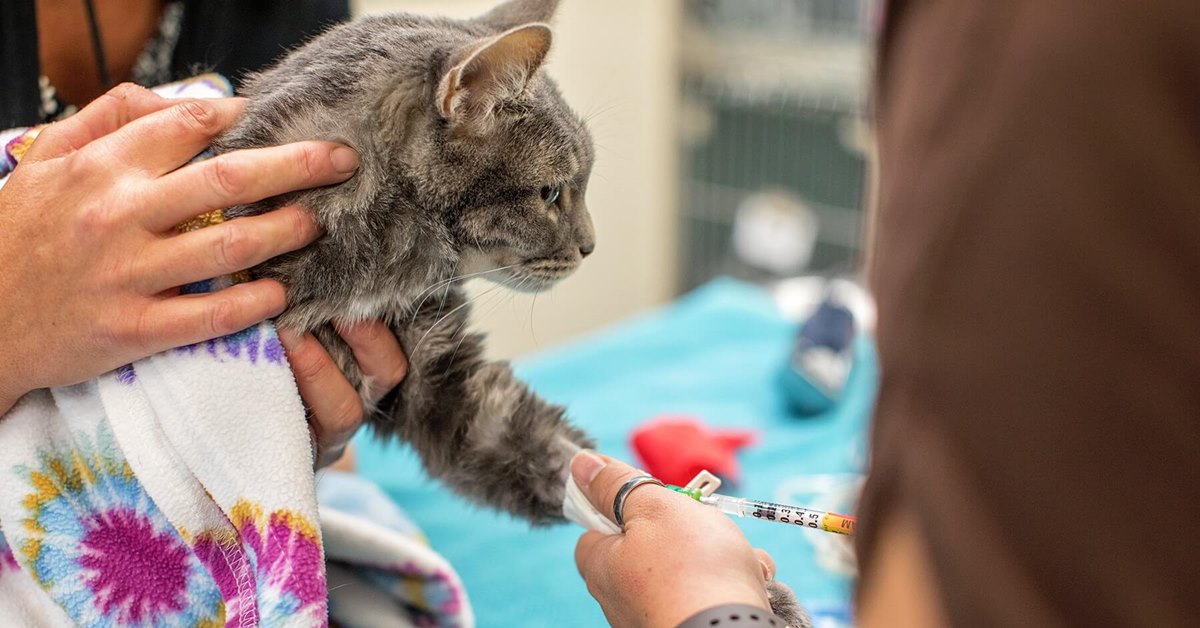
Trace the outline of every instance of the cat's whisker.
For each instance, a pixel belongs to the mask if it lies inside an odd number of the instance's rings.
[[[540,289],[534,291],[534,294],[531,303],[529,317],[531,336],[536,347],[540,349],[540,344],[537,338],[535,329],[534,318],[534,311],[536,304],[537,297],[540,295]]]
[[[615,100],[608,104],[601,106],[595,110],[584,115],[582,119],[585,125],[592,126],[591,123],[597,118],[612,111],[621,104],[619,101]]]
[[[504,295],[512,292],[510,291],[491,292],[481,296],[477,304],[480,308],[492,306],[485,315],[479,317],[484,318],[494,310],[496,306],[504,302]],[[509,287],[507,283],[501,282],[505,287]]]
[[[466,323],[464,322],[455,333],[461,336],[456,346],[449,359],[447,369],[452,368],[458,352],[462,344],[466,337],[466,334],[461,334],[462,329]]]
[[[541,281],[542,279],[534,275],[525,275],[521,277],[519,282],[514,286],[509,285],[512,289],[514,298],[517,293],[524,292],[525,288],[536,281]]]
[[[436,316],[440,316],[445,306],[445,301],[449,294],[451,285],[454,281],[472,278],[493,272],[505,270],[515,267],[517,264],[507,266],[449,278],[451,279],[444,280],[435,285],[432,289],[436,290],[438,286],[444,286],[442,297]],[[433,293],[428,289],[422,293],[426,295],[413,310],[411,322],[415,320],[425,302]]]
[[[454,334],[459,335],[460,339],[456,344],[455,348],[448,362],[448,369],[452,367],[459,351],[468,334],[461,333],[470,321],[465,319],[461,325],[455,330]],[[503,297],[504,293],[497,293],[497,296],[492,297],[490,301],[494,301],[491,306],[480,318],[485,318],[495,311],[495,309],[505,302]],[[509,297],[510,299],[516,294],[510,291]]]
[[[510,269],[519,266],[519,264],[511,264],[511,265],[499,267],[467,274],[453,276],[447,279],[438,282],[430,288],[427,288],[426,291],[437,288],[438,286],[443,285],[457,281],[473,278],[491,273]]]
[[[451,291],[449,288],[442,290],[442,295],[435,317],[440,317],[445,309],[446,302],[450,295]]]
[[[440,318],[432,325],[426,331],[418,341],[413,351],[414,356],[418,354],[421,347],[424,341],[432,331],[448,318],[458,311],[470,305],[475,301],[501,287],[501,284],[497,284],[484,292],[469,299],[457,306]]]
[[[442,286],[447,286],[451,284],[455,281],[463,280],[480,276],[490,273],[510,269],[519,265],[518,263],[506,266],[462,275],[457,275],[447,279],[438,282],[422,291],[414,300],[420,298],[422,299],[413,310],[413,314],[414,320],[417,313],[428,298],[437,289]]]
[[[529,279],[528,275],[524,275],[517,278],[517,282],[514,284],[510,283],[510,279],[505,279],[503,283],[515,292],[519,291],[525,284]]]
[[[535,290],[531,301],[529,318],[530,324],[531,337],[533,340],[535,347],[540,348],[540,344],[537,338],[534,326],[534,310],[537,298],[541,291],[540,288]],[[532,282],[531,278],[525,276],[515,289],[515,290],[519,291],[528,283]],[[515,298],[515,291],[512,296]]]
[[[448,285],[459,277],[451,277],[449,279],[438,281],[425,289],[414,298],[413,301],[421,300],[413,309],[414,317],[417,311],[418,312],[425,301],[430,296],[440,287]]]

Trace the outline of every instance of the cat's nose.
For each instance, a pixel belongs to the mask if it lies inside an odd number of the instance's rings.
[[[586,258],[588,256],[594,251],[595,246],[593,242],[587,242],[587,243],[580,245],[579,249],[581,256]]]

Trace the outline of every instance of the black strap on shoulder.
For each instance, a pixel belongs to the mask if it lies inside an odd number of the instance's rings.
[[[36,124],[40,117],[40,96],[38,82],[40,72],[35,7],[35,0],[3,0],[0,4],[0,130]]]

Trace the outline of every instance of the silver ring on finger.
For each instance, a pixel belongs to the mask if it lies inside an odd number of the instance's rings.
[[[623,484],[618,491],[614,499],[613,506],[614,521],[624,530],[624,514],[623,512],[624,504],[630,493],[637,488],[646,484],[653,484],[665,488],[665,485],[657,479],[648,475],[641,475],[630,479]]]

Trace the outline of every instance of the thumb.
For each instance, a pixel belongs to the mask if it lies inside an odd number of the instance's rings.
[[[629,479],[646,474],[620,461],[588,451],[581,451],[571,460],[571,473],[583,493],[597,510],[615,522],[613,507],[616,494]],[[687,499],[667,489],[653,485],[645,485],[635,489],[626,497],[623,512],[626,525],[637,519],[653,518],[674,497]]]

